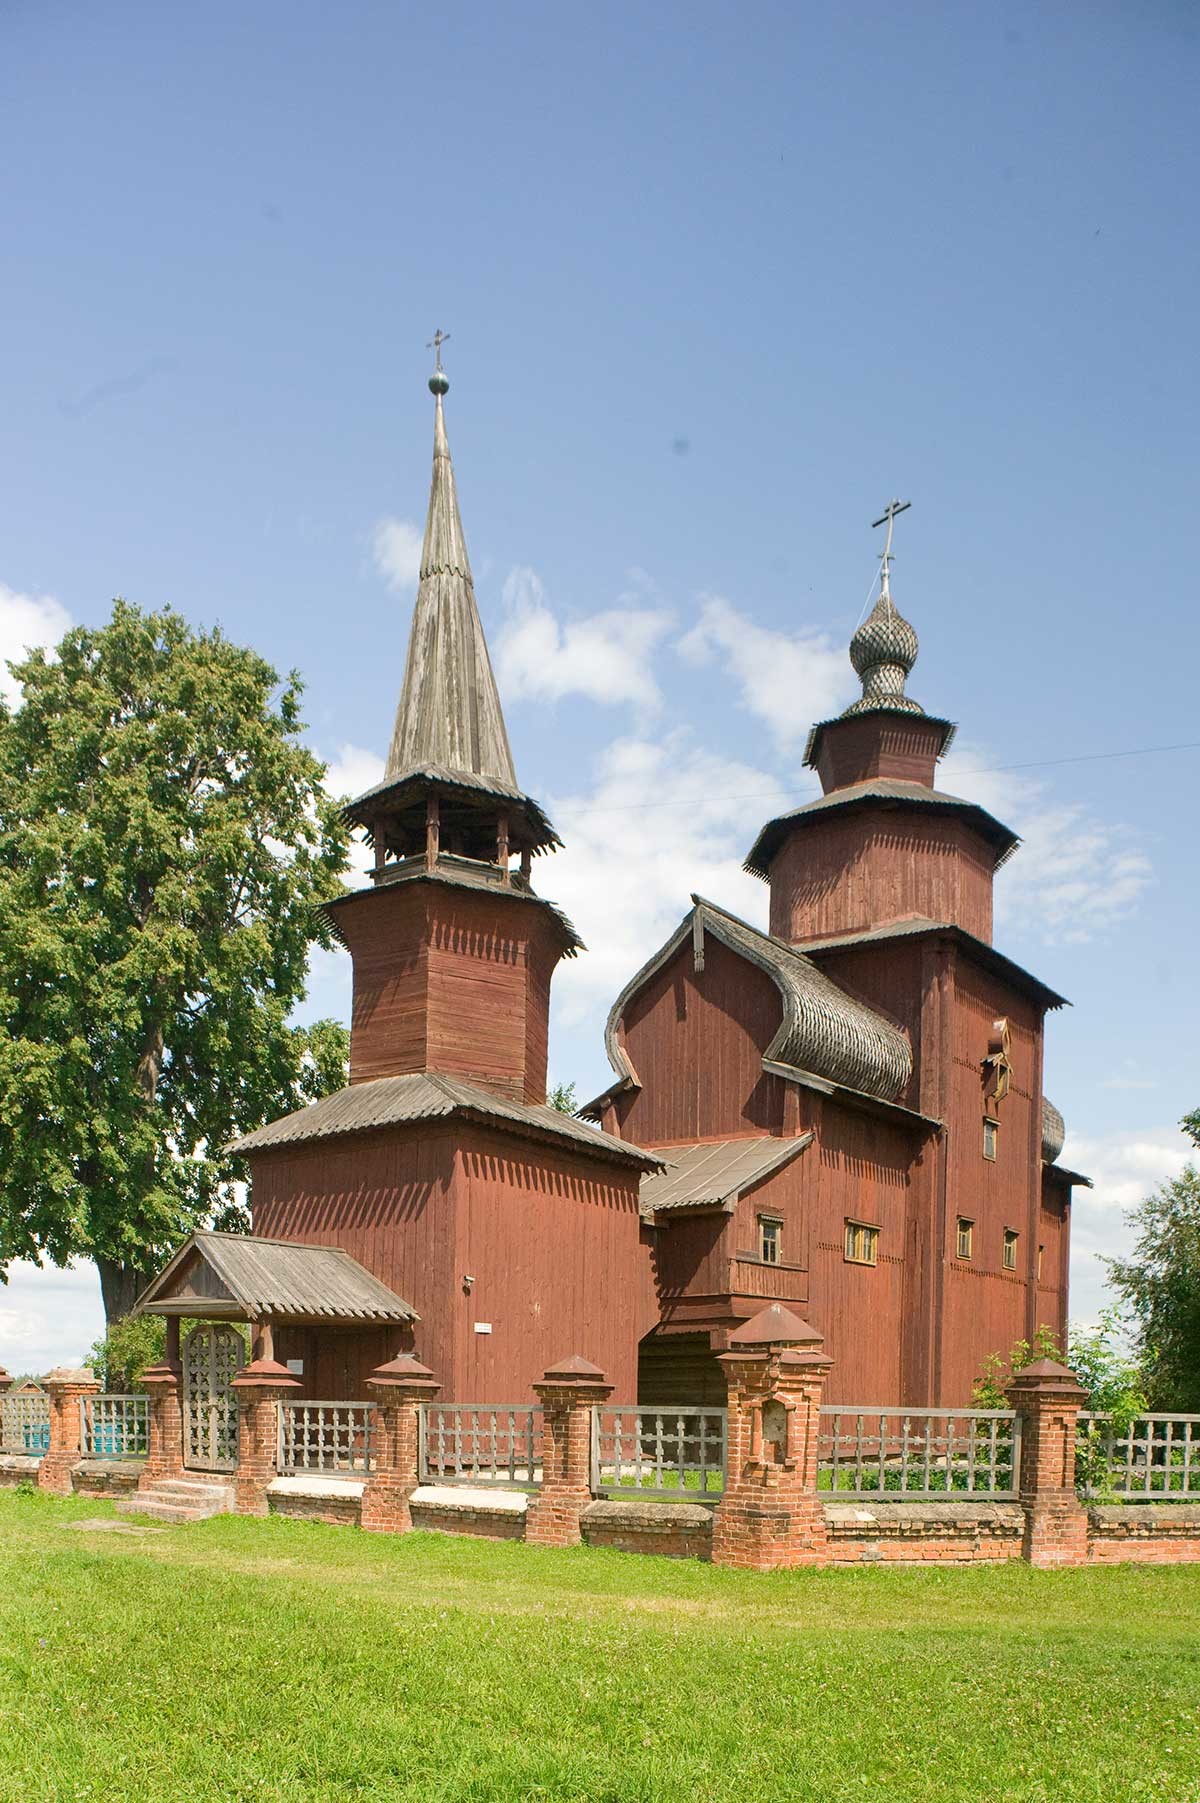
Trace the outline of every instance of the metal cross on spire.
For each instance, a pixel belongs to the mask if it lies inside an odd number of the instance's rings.
[[[449,340],[450,334],[443,332],[439,327],[435,332],[433,339],[428,343],[426,348],[434,348],[436,359],[435,367],[437,371],[442,371],[441,346]]]
[[[872,525],[873,530],[886,523],[887,529],[885,545],[881,558],[881,584],[880,597],[890,602],[890,563],[892,559],[891,548],[895,516],[911,507],[911,502],[892,499],[887,506],[883,514]]]

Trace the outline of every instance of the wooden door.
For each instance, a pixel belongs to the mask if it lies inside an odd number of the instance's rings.
[[[242,1336],[233,1326],[210,1323],[195,1325],[182,1345],[184,1465],[191,1470],[230,1471],[236,1469],[238,1458],[237,1394],[231,1383],[244,1362],[245,1348]]]

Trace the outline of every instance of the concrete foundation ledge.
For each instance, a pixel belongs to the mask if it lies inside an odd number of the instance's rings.
[[[267,1496],[287,1496],[342,1500],[360,1500],[364,1489],[364,1480],[307,1475],[276,1476],[267,1487]]]
[[[1200,1537],[1200,1504],[1162,1502],[1138,1504],[1094,1505],[1088,1508],[1089,1527],[1094,1534],[1134,1534],[1158,1537],[1172,1533],[1187,1537]]]
[[[666,1535],[687,1530],[703,1532],[711,1532],[713,1508],[701,1505],[610,1499],[593,1501],[582,1513],[580,1526],[599,1525],[630,1527],[644,1533]]]
[[[845,1504],[823,1503],[828,1530],[856,1534],[867,1527],[895,1533],[964,1532],[979,1528],[992,1532],[1021,1534],[1024,1524],[1023,1510],[1014,1502],[957,1501],[949,1502],[923,1500],[904,1502],[859,1501]]]
[[[128,1495],[136,1491],[145,1467],[142,1460],[104,1460],[86,1459],[78,1462],[72,1469],[72,1488],[77,1494],[92,1495]]]
[[[410,1506],[416,1508],[424,1507],[467,1514],[490,1513],[524,1516],[529,1506],[530,1496],[527,1492],[502,1490],[478,1486],[428,1484],[419,1486],[411,1493]]]
[[[7,1454],[0,1454],[0,1486],[14,1486],[23,1481],[36,1482],[41,1459],[41,1455]]]

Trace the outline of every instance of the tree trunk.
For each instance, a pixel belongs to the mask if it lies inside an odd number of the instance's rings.
[[[150,1274],[106,1257],[97,1256],[95,1260],[99,1273],[107,1329],[130,1313],[135,1303],[150,1281]]]

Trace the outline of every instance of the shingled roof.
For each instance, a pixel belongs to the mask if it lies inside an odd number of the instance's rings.
[[[718,1207],[731,1212],[740,1194],[791,1161],[814,1140],[812,1132],[795,1137],[761,1136],[658,1149],[670,1162],[666,1171],[647,1174],[641,1182],[640,1210],[648,1218],[660,1212],[701,1207]]]
[[[948,936],[965,949],[977,963],[1027,991],[1050,1010],[1069,1005],[1066,999],[991,945],[956,924],[920,916],[912,916],[875,927],[834,934],[802,941],[801,948],[807,956],[820,958],[821,954],[888,940],[937,934]]]
[[[623,1087],[641,1085],[618,1034],[628,1002],[691,938],[702,966],[704,934],[709,934],[770,975],[781,999],[781,1024],[763,1055],[763,1062],[791,1066],[879,1099],[892,1100],[907,1084],[912,1072],[912,1051],[905,1033],[892,1020],[843,991],[803,953],[698,896],[693,896],[693,908],[673,935],[624,988],[611,1009],[606,1029],[607,1056]]]
[[[364,1322],[410,1322],[419,1318],[410,1306],[342,1249],[241,1235],[196,1231],[141,1296],[134,1312],[249,1320],[319,1319]]]
[[[597,1159],[638,1164],[644,1169],[662,1168],[663,1157],[618,1139],[548,1105],[517,1102],[470,1083],[435,1072],[406,1074],[353,1084],[238,1139],[228,1149],[237,1155],[253,1154],[285,1146],[334,1138],[384,1127],[460,1117],[475,1120],[521,1136],[568,1144],[572,1150]]]

